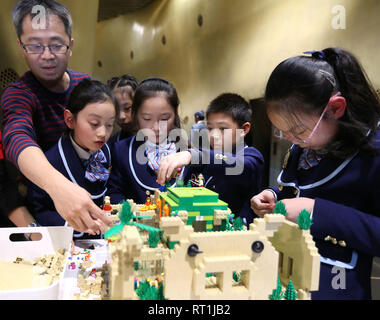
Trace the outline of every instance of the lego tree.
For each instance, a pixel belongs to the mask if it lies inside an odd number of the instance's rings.
[[[233,231],[233,220],[234,214],[229,214],[231,215],[227,215],[227,219],[222,220],[222,222],[219,230],[222,231]]]
[[[184,187],[184,181],[181,179],[179,179],[176,184],[176,187]]]
[[[123,229],[125,225],[132,225],[137,227],[142,230],[144,230],[148,232],[153,232],[158,233],[158,237],[161,237],[159,236],[162,230],[154,227],[139,223],[132,221],[132,219],[136,216],[134,216],[130,206],[129,202],[125,201],[123,201],[121,211],[119,212],[120,224],[117,225],[112,227],[108,230],[105,232],[104,237],[107,239],[111,239],[115,236],[120,234]]]
[[[163,283],[160,284],[159,288],[156,287],[151,285],[148,279],[147,280],[139,284],[136,289],[136,293],[141,300],[166,300],[164,297],[164,292]]]
[[[236,217],[238,218],[234,219],[233,226],[233,230],[238,231],[236,230],[241,230],[239,231],[243,230],[243,222],[241,218],[240,217]]]
[[[311,218],[310,217],[310,213],[306,210],[305,209],[301,211],[298,216],[297,221],[298,226],[303,230],[308,230],[311,226],[313,223]]]
[[[276,289],[273,290],[271,295],[269,295],[269,299],[272,300],[282,300],[284,296],[284,293],[282,289],[282,285],[279,276],[277,279],[277,285]]]
[[[192,186],[191,180],[189,179],[186,186],[189,188],[193,187]]]
[[[160,232],[154,231],[156,230],[152,230],[148,232],[150,233],[149,234],[148,243],[150,248],[156,248],[160,240]]]
[[[282,201],[278,201],[275,206],[273,212],[279,214],[281,214],[285,216],[287,215],[287,213],[284,203]]]
[[[161,284],[159,286],[157,300],[166,300],[164,296],[164,289],[163,282],[161,282]]]
[[[133,215],[130,204],[128,201],[123,201],[121,211],[120,210],[119,216],[121,223],[126,224],[130,222],[130,221],[133,217]]]
[[[286,290],[284,296],[286,300],[297,300],[297,294],[292,281],[293,280],[289,280],[289,282]]]

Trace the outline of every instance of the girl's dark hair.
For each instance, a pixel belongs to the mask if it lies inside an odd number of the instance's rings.
[[[175,116],[174,125],[175,128],[181,128],[180,117],[179,119],[178,109],[180,101],[179,100],[176,89],[174,87],[170,82],[161,78],[155,77],[153,78],[148,78],[142,81],[136,89],[133,101],[132,108],[132,116],[136,124],[137,121],[136,116],[139,109],[145,100],[150,98],[164,94],[169,105],[173,108]]]
[[[112,90],[116,89],[116,88],[129,86],[132,88],[133,92],[136,91],[136,90],[138,86],[138,82],[136,78],[131,75],[127,74],[126,74],[119,77],[114,77],[110,79],[107,83],[108,87]]]
[[[377,94],[357,59],[346,50],[338,48],[328,48],[321,51],[313,52],[312,56],[298,56],[290,58],[280,63],[272,73],[268,81],[265,94],[266,105],[281,112],[292,115],[293,120],[297,121],[297,112],[320,115],[328,103],[331,96],[339,91],[346,100],[347,104],[345,114],[337,120],[338,126],[338,132],[334,140],[321,152],[339,158],[346,158],[361,149],[372,155],[377,153],[370,143],[371,138],[375,135],[380,117],[380,102]]]
[[[108,87],[99,81],[96,80],[84,79],[74,88],[70,96],[68,104],[66,108],[68,110],[75,116],[83,109],[84,109],[86,105],[91,103],[111,101],[115,108],[116,113],[118,113],[118,105],[117,101],[112,92]]]

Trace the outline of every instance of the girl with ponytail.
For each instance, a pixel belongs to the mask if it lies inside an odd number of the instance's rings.
[[[380,193],[380,132],[378,128],[380,117],[380,104],[379,99],[358,60],[348,51],[338,48],[328,48],[321,51],[304,52],[308,55],[292,57],[280,63],[272,73],[268,81],[265,94],[267,114],[274,127],[274,135],[279,138],[287,139],[293,143],[286,156],[282,170],[277,179],[278,187],[268,188],[251,199],[252,208],[259,217],[272,212],[276,202],[280,200],[286,205],[287,219],[296,222],[299,212],[305,208],[311,213],[313,221],[310,231],[321,256],[321,264],[319,290],[311,293],[313,299],[371,299],[370,279],[373,256],[380,256],[380,204],[378,200]],[[340,268],[344,274],[344,285],[336,285],[337,272],[335,268]]]

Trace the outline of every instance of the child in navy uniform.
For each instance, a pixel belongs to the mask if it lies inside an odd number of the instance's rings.
[[[357,59],[347,51],[337,48],[328,48],[321,51],[311,52],[312,56],[299,56],[287,59],[278,65],[272,73],[267,84],[265,96],[268,116],[275,128],[275,135],[289,140],[294,143],[286,156],[282,170],[277,180],[280,187],[265,190],[251,199],[253,210],[260,216],[272,212],[277,199],[283,201],[288,213],[286,218],[296,223],[299,212],[304,209],[312,213],[313,223],[310,230],[321,257],[319,290],[312,293],[312,299],[371,299],[370,280],[373,256],[380,256],[380,183],[380,134],[378,126],[380,118],[380,104],[378,96],[367,79]]]
[[[145,203],[147,198],[147,192],[152,193],[161,186],[156,182],[158,167],[162,157],[175,152],[179,146],[177,146],[178,135],[172,139],[169,137],[173,129],[180,129],[180,121],[178,113],[179,99],[176,90],[171,83],[164,79],[160,78],[149,78],[142,81],[135,92],[132,108],[132,116],[139,131],[136,135],[118,142],[114,145],[113,152],[113,169],[110,177],[108,194],[111,199],[111,203],[118,203],[126,199],[133,199],[137,204]],[[171,185],[174,185],[175,181],[171,180]],[[183,171],[180,176],[184,174]]]
[[[117,118],[117,123],[121,129],[121,130],[116,133],[112,135],[108,142],[109,145],[134,135],[134,124],[132,120],[132,106],[134,94],[138,86],[138,82],[136,78],[128,74],[126,74],[120,77],[113,77],[107,84],[114,94],[119,106],[119,112]]]
[[[264,163],[263,155],[255,148],[246,145],[244,139],[250,130],[252,113],[250,106],[240,95],[231,93],[224,93],[215,98],[209,105],[206,112],[207,123],[211,150],[202,147],[202,152],[192,149],[193,158],[189,157],[189,152],[180,153],[167,157],[160,168],[159,175],[159,183],[165,183],[166,178],[172,174],[172,169],[181,166],[192,164],[188,173],[197,176],[202,173],[205,187],[219,194],[219,198],[227,203],[234,214],[241,217],[246,225],[250,224],[256,216],[250,207],[250,198],[260,192]],[[200,162],[200,166],[195,165]]]
[[[46,157],[55,168],[74,183],[82,187],[88,191],[95,204],[102,206],[111,166],[111,156],[107,141],[111,135],[117,112],[117,103],[110,89],[98,81],[85,79],[74,89],[70,97],[68,105],[64,113],[64,119],[69,130],[61,136],[57,144],[46,152]],[[46,192],[32,183],[28,189],[28,200],[30,209],[39,224],[46,226],[55,226],[64,225],[65,221],[57,212],[53,202]],[[74,234],[75,238],[83,235]]]

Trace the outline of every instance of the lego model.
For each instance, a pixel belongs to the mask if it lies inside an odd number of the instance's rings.
[[[308,229],[286,220],[285,214],[266,214],[264,218],[256,219],[246,230],[237,222],[230,223],[231,216],[226,204],[219,200],[217,194],[205,188],[169,188],[166,193],[156,192],[151,198],[153,204],[160,198],[159,206],[155,210],[155,216],[150,219],[141,219],[137,222],[140,213],[139,207],[130,200],[122,205],[122,209],[119,213],[121,223],[107,231],[105,237],[109,239],[109,251],[111,259],[109,274],[109,291],[111,299],[271,299],[311,299],[310,291],[318,289],[320,257]],[[194,216],[203,216],[205,221],[211,221],[202,233],[194,229]],[[156,225],[152,226],[144,225],[147,220]],[[213,231],[215,225],[220,226],[218,231]],[[170,207],[169,216],[160,212],[168,211]],[[220,228],[228,223],[229,228]]]
[[[165,205],[167,205],[166,211],[169,210],[172,212],[172,216],[179,215],[187,225],[192,225],[195,231],[214,231],[219,229],[223,219],[227,219],[227,216],[231,214],[231,212],[228,207],[228,204],[219,199],[219,195],[215,192],[203,187],[175,187],[177,188],[168,187],[167,192],[159,194],[161,201],[161,206],[165,212]]]

